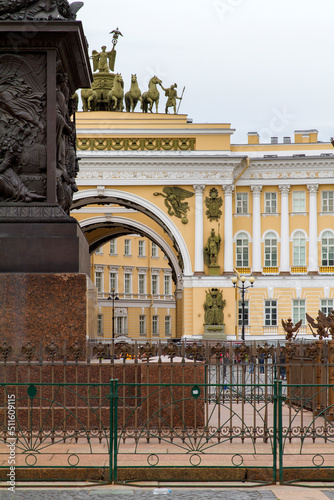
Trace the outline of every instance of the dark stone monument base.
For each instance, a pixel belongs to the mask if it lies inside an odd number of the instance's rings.
[[[90,274],[89,245],[78,223],[74,218],[67,216],[63,210],[57,205],[35,204],[7,204],[0,204],[0,273],[18,273],[22,272],[29,273],[81,273]]]
[[[24,345],[29,341],[37,347],[41,341],[44,346],[48,345],[52,339],[58,346],[62,346],[64,341],[72,343],[77,339],[84,346],[87,334],[96,335],[97,299],[96,288],[91,281],[85,274],[72,274],[68,273],[56,274],[5,273],[0,275],[0,324],[1,340],[6,341],[13,346],[15,342],[20,346]]]

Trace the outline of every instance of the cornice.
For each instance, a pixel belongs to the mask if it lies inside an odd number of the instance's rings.
[[[124,136],[149,136],[153,135],[154,137],[165,136],[178,136],[182,135],[194,137],[198,135],[226,135],[230,136],[234,133],[236,129],[229,129],[220,127],[214,128],[193,128],[189,127],[181,128],[118,128],[106,128],[108,129],[100,128],[82,128],[77,125],[77,136],[79,137],[88,136],[96,138],[105,137],[107,138],[117,136],[115,137]]]

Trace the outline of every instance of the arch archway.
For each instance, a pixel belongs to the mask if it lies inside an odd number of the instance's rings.
[[[80,221],[80,225],[87,237],[91,254],[99,247],[111,239],[128,234],[136,233],[149,238],[152,241],[157,244],[166,255],[168,259],[169,264],[172,268],[174,281],[178,290],[180,290],[182,286],[181,276],[182,272],[177,258],[175,254],[164,238],[155,231],[141,222],[123,217],[114,216],[110,218],[103,216],[99,216],[86,219]],[[103,235],[96,234],[99,229],[104,229]]]
[[[91,204],[115,204],[136,210],[144,214],[156,222],[170,238],[175,249],[181,255],[183,263],[183,276],[192,276],[192,269],[189,251],[185,242],[180,232],[172,220],[158,207],[149,201],[131,193],[113,189],[96,189],[81,190],[74,195],[72,210],[78,209]]]

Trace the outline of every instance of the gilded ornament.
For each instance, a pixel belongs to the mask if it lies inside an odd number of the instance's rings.
[[[153,196],[161,196],[165,198],[164,202],[168,210],[168,214],[171,216],[175,216],[181,219],[182,224],[188,224],[187,212],[190,208],[188,202],[181,201],[187,198],[191,197],[195,194],[191,192],[179,187],[166,187],[162,189],[165,194],[155,192]]]
[[[222,214],[222,212],[220,209],[223,203],[222,198],[218,196],[218,192],[216,188],[214,187],[210,189],[209,196],[210,197],[206,197],[205,202],[206,208],[207,206],[206,214],[208,218],[209,218],[211,222],[214,220],[218,221]]]

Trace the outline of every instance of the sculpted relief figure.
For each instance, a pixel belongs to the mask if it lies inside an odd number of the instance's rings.
[[[65,212],[69,212],[70,207],[72,203],[73,192],[78,191],[75,179],[78,169],[75,147],[76,136],[74,123],[71,120],[71,115],[76,111],[76,102],[75,98],[70,98],[66,74],[61,72],[57,74],[56,101],[56,121],[57,139],[56,143],[57,147],[57,194],[58,202]]]
[[[168,214],[171,216],[175,216],[181,219],[182,224],[188,224],[187,212],[190,208],[188,202],[181,201],[187,198],[191,197],[195,194],[191,192],[179,187],[170,187],[168,186],[163,188],[163,192],[164,194],[156,192],[155,191],[154,196],[161,196],[165,198],[164,202],[168,210]]]
[[[46,136],[45,131],[45,95],[42,82],[30,67],[26,59],[20,56],[4,54],[0,58],[1,73],[0,80],[0,170],[0,201],[20,201],[27,202],[44,200],[43,186],[41,193],[36,193],[23,182],[22,172],[30,174],[31,169],[40,173],[40,177],[46,169],[46,165],[41,163],[40,157],[45,149]],[[43,57],[37,64],[43,67]],[[40,186],[44,184],[42,180]]]
[[[64,19],[75,20],[77,11],[83,6],[83,2],[80,1],[69,4],[67,0],[2,0],[0,3],[0,20],[66,20]]]

